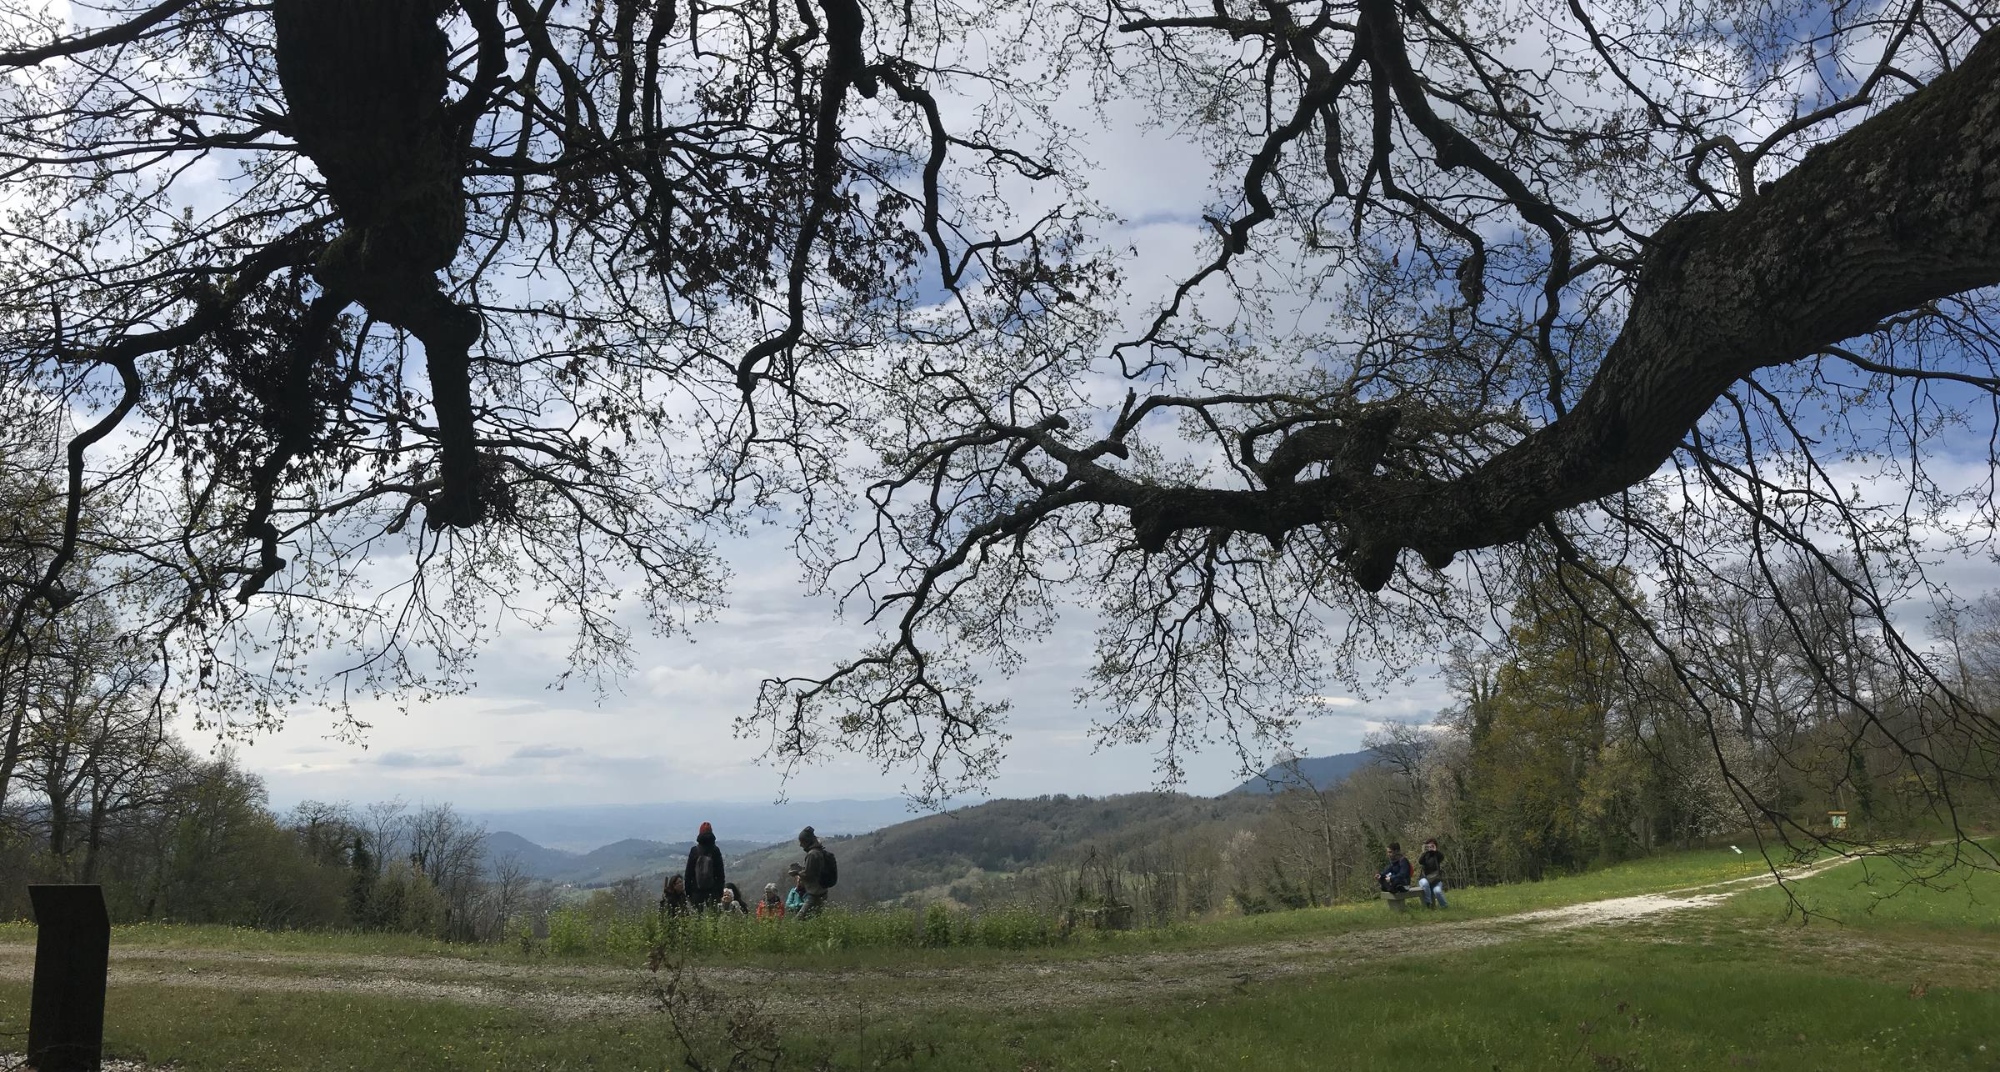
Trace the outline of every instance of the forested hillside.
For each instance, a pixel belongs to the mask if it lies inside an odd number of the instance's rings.
[[[489,864],[504,860],[512,860],[529,875],[537,878],[552,879],[575,867],[583,854],[541,845],[513,832],[502,830],[487,835],[484,843]]]
[[[679,867],[687,846],[643,839],[628,838],[582,853],[544,847],[506,830],[487,835],[486,849],[489,866],[496,870],[511,859],[531,878],[563,884],[604,885],[629,877],[662,872],[671,867]]]
[[[858,836],[827,840],[841,863],[841,900],[867,903],[893,901],[913,896],[972,904],[1007,895],[1024,875],[1074,869],[1094,856],[1105,861],[1160,853],[1188,839],[1211,839],[1251,825],[1270,809],[1268,802],[1242,797],[1206,798],[1178,794],[1142,793],[1099,797],[1058,795],[997,801],[917,819]],[[732,875],[741,875],[746,892],[781,879],[785,866],[799,856],[795,846],[779,845],[732,862]]]
[[[1274,764],[1256,776],[1246,780],[1231,792],[1237,793],[1268,794],[1297,789],[1323,790],[1333,788],[1354,773],[1378,761],[1381,757],[1372,749],[1319,757],[1303,756],[1293,757]]]

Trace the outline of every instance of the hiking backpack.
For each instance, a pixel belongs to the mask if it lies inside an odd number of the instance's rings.
[[[822,861],[819,878],[822,888],[831,889],[837,884],[838,875],[836,858],[832,852],[825,849],[823,845],[819,849],[822,855]]]
[[[715,865],[717,857],[708,853],[702,853],[697,858],[694,868],[695,888],[705,894],[715,891],[721,886],[720,876],[717,875]]]

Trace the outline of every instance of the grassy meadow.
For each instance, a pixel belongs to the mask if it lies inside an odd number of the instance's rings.
[[[1705,853],[1663,857],[1564,880],[1457,892],[1452,912],[1392,915],[1377,904],[1247,917],[1160,932],[1112,935],[1028,950],[892,942],[867,915],[791,931],[800,942],[844,935],[853,945],[732,952],[717,945],[687,959],[692,980],[735,960],[761,965],[755,981],[672,1018],[649,1007],[643,972],[572,986],[614,988],[631,1000],[629,1011],[568,1016],[504,1005],[283,989],[213,989],[138,980],[113,985],[109,1011],[111,1052],[189,1071],[268,1069],[659,1069],[687,1067],[675,1019],[711,1067],[728,1067],[728,1032],[781,1047],[784,1068],[1006,1070],[1409,1069],[2000,1069],[2000,876],[1940,861],[1930,887],[1904,887],[1905,872],[1878,863],[1845,863],[1793,884],[1796,905],[1775,887],[1745,889],[1719,904],[1625,925],[1490,935],[1490,945],[1462,946],[1455,936],[1520,926],[1480,921],[1525,910],[1740,878],[1763,865],[1759,858]],[[360,954],[419,958],[438,979],[483,962],[532,981],[538,969],[618,960],[608,949],[561,957],[529,950],[418,948],[356,936],[267,935],[188,928],[121,928],[114,941],[284,958]],[[1330,957],[1305,969],[1228,975],[1230,951],[1353,932],[1363,947],[1379,939],[1397,952],[1368,960]],[[1030,1008],[963,999],[954,986],[1023,965],[1053,996]],[[1155,960],[1221,972],[1205,990],[1148,995],[1140,977]],[[1084,979],[1090,957],[1131,966],[1133,991],[1104,990]],[[26,1011],[26,980],[0,981],[0,1031],[18,1030]],[[760,995],[815,1001],[812,1013],[755,1014]]]
[[[576,905],[551,913],[548,936],[493,943],[454,943],[394,932],[274,931],[240,927],[143,923],[114,927],[113,946],[234,952],[249,954],[437,957],[520,964],[545,962],[626,965],[642,962],[663,937],[693,962],[761,963],[776,967],[829,962],[857,965],[930,959],[956,963],[985,952],[1095,955],[1106,952],[1213,947],[1399,925],[1409,920],[1368,901],[1122,931],[1064,928],[1057,919],[1025,909],[945,912],[942,907],[852,912],[835,908],[819,920],[766,925],[750,920],[707,917],[669,928],[656,914],[594,916]],[[1577,875],[1449,893],[1451,919],[1484,918],[1589,901],[1756,877],[1770,872],[1763,857],[1723,849],[1661,855]],[[32,943],[35,928],[27,922],[2,922],[0,943]],[[1421,914],[1412,900],[1411,920]]]

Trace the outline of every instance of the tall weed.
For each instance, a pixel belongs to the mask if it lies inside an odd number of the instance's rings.
[[[656,911],[612,914],[573,905],[548,912],[545,940],[533,940],[534,928],[523,924],[509,928],[524,949],[561,957],[642,957],[657,946],[679,957],[734,957],[759,954],[790,955],[843,950],[964,947],[1020,949],[1059,945],[1091,935],[1033,909],[1012,906],[982,910],[956,910],[937,902],[920,909],[829,909],[810,919],[763,920],[713,913],[672,917]]]

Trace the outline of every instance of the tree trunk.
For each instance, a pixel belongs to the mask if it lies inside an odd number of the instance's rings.
[[[479,467],[469,371],[470,349],[481,336],[480,316],[443,294],[436,273],[450,264],[465,235],[466,209],[462,178],[462,127],[444,99],[450,43],[437,22],[446,4],[413,0],[276,0],[273,9],[278,70],[297,141],[321,172],[347,229],[326,246],[314,269],[321,286],[344,302],[357,301],[378,318],[417,337],[424,347],[439,442],[439,488],[429,501],[427,520],[433,527],[472,525],[483,518],[488,504]]]

